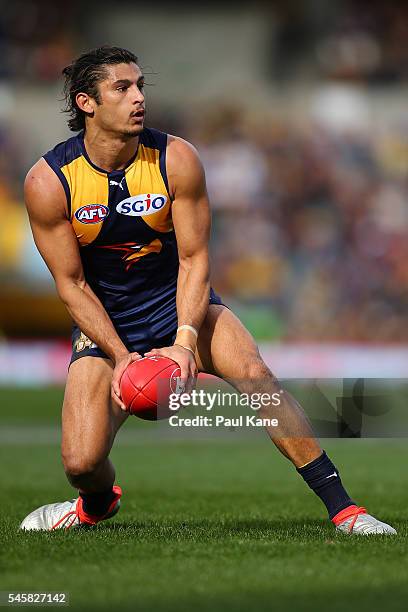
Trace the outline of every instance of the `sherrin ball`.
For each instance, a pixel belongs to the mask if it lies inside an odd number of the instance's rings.
[[[177,392],[177,379],[181,374],[179,365],[171,359],[163,356],[152,356],[142,358],[131,363],[123,373],[120,384],[121,397],[129,413],[145,420],[157,420],[170,417],[171,411],[167,408],[170,394]]]

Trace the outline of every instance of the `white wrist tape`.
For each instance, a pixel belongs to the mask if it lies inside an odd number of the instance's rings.
[[[196,329],[192,326],[188,325],[181,325],[181,326],[177,328],[177,332],[183,330],[188,330],[192,332],[195,336],[197,339],[198,337],[198,333]]]

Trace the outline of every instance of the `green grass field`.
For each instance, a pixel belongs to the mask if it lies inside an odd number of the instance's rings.
[[[322,505],[306,487],[291,465],[278,453],[264,435],[249,440],[233,436],[217,440],[161,440],[153,434],[155,425],[144,426],[136,419],[127,421],[112,454],[124,494],[121,512],[114,519],[91,530],[48,533],[22,533],[17,530],[19,522],[31,510],[44,503],[75,497],[64,476],[60,460],[57,427],[61,390],[8,390],[0,390],[1,449],[0,591],[68,591],[72,610],[135,610],[168,611],[359,610],[406,610],[408,605],[407,506],[407,455],[405,441],[331,440],[323,445],[340,469],[350,493],[376,515],[394,525],[400,533],[394,538],[354,539],[335,534]]]

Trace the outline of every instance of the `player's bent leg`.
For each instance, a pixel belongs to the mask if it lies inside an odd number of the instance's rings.
[[[108,457],[116,434],[128,415],[111,401],[110,387],[113,368],[111,362],[107,359],[91,357],[84,357],[71,364],[67,380],[62,412],[62,460],[67,477],[73,486],[87,493],[97,492],[112,486],[115,478],[114,468]]]
[[[274,418],[279,420],[279,427],[266,427],[272,440],[282,453],[289,458],[310,488],[318,495],[325,505],[337,531],[352,535],[397,534],[393,528],[368,514],[365,509],[356,505],[343,487],[338,470],[320,446],[315,438],[308,420],[296,400],[283,389],[264,362],[252,337],[236,316],[224,306],[211,304],[199,335],[197,349],[197,364],[200,371],[216,375],[226,380],[242,393],[266,393],[270,396],[279,392],[281,400],[279,406],[268,406],[259,411],[262,418]]]
[[[20,527],[26,530],[50,530],[75,527],[82,525],[93,525],[116,514],[120,506],[121,488],[113,485],[115,472],[112,464],[108,458],[116,433],[127,417],[110,399],[110,384],[112,372],[112,366],[109,360],[92,357],[84,357],[74,362],[69,370],[64,398],[62,420],[62,456],[65,472],[71,484],[80,490],[79,497],[66,502],[49,504],[37,509],[26,517]]]
[[[279,394],[280,406],[271,405],[262,407],[258,414],[261,418],[278,420],[279,427],[266,426],[268,433],[280,451],[292,461],[296,467],[300,467],[315,459],[323,453],[315,438],[307,418],[297,402],[289,393],[283,390],[279,382],[266,365],[260,355],[257,345],[248,331],[236,316],[224,306],[211,304],[199,335],[197,348],[199,370],[217,375],[232,384],[239,392],[251,394],[256,393]]]

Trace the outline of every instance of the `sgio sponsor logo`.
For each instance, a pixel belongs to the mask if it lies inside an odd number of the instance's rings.
[[[109,210],[107,206],[98,204],[89,204],[81,207],[75,212],[75,218],[80,222],[84,224],[94,224],[102,222],[109,214]]]
[[[140,194],[138,195],[129,197],[123,200],[117,205],[116,209],[118,213],[129,216],[147,216],[156,213],[164,207],[167,201],[167,197],[161,194]]]

